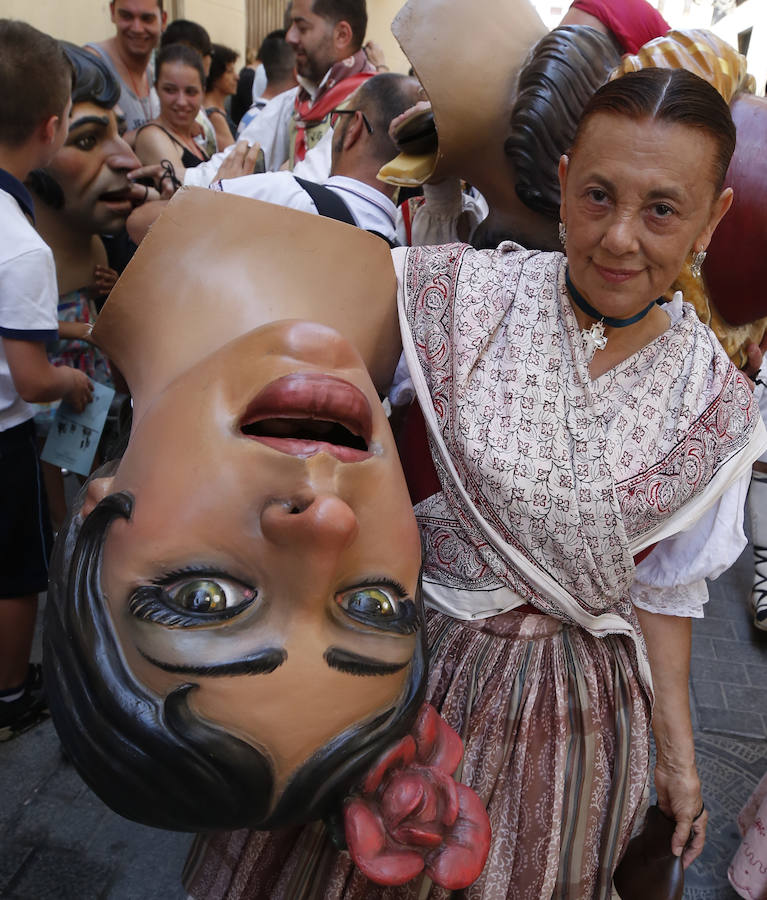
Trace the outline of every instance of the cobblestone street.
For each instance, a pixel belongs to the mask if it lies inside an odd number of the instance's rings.
[[[190,841],[189,835],[157,831],[128,822],[110,811],[91,793],[64,758],[50,720],[0,749],[0,897],[16,900],[184,900],[179,876]],[[747,601],[751,576],[751,552],[749,547],[735,566],[713,584],[706,618],[694,623],[693,709],[699,767],[710,817],[708,840],[704,854],[687,873],[685,900],[725,900],[737,897],[727,882],[726,869],[739,841],[735,816],[767,767],[767,635],[753,630]]]

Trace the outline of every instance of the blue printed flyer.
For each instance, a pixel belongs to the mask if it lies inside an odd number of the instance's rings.
[[[77,413],[67,404],[63,402],[59,405],[52,423],[40,458],[56,466],[87,476],[90,472],[95,454],[115,391],[111,388],[94,381],[93,399],[82,413]]]

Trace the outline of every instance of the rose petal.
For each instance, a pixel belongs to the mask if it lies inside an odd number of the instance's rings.
[[[427,873],[434,883],[449,890],[460,890],[467,887],[475,881],[481,873],[489,852],[491,833],[490,822],[485,808],[475,791],[458,783],[459,812],[455,825],[446,836],[443,847],[429,854],[426,869]]]
[[[433,849],[438,847],[442,844],[444,836],[441,829],[437,823],[431,823],[431,827],[427,824],[421,824],[415,825],[409,824],[405,824],[395,829],[391,833],[392,837],[400,843],[410,846],[421,846]]]
[[[388,831],[390,831],[406,818],[416,814],[423,804],[426,785],[422,777],[405,770],[394,775],[385,787],[380,797],[380,807],[383,820]]]
[[[373,768],[367,775],[362,787],[363,794],[372,794],[377,790],[388,770],[408,765],[415,757],[416,747],[415,740],[408,734],[391,748],[379,757]]]
[[[414,851],[404,850],[394,850],[371,859],[357,858],[352,854],[355,863],[366,877],[376,884],[398,886],[404,884],[419,875],[424,870],[424,861],[420,854]]]
[[[383,824],[378,815],[370,808],[366,802],[358,798],[354,798],[346,801],[344,811],[344,825],[346,841],[350,851],[354,857],[368,858],[379,854],[385,845],[386,835]]]
[[[455,821],[459,811],[459,800],[457,790],[458,785],[451,776],[447,774],[440,768],[418,766],[420,767],[412,767],[422,778],[425,784],[429,784],[431,788],[429,795],[434,800],[438,799],[440,803],[423,804],[423,809],[418,812],[418,821],[431,821],[439,819],[445,826],[452,826]]]
[[[414,730],[417,749],[417,758],[420,763],[439,768],[450,776],[455,772],[463,756],[463,745],[460,737],[437,712],[431,704],[424,704],[421,709]]]

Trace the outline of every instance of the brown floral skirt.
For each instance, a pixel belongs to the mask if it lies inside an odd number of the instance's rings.
[[[183,875],[187,891],[194,900],[414,900],[463,897],[469,900],[540,900],[551,897],[579,900],[611,897],[612,874],[635,825],[647,781],[650,708],[635,673],[629,640],[615,635],[599,639],[547,616],[511,613],[469,624],[429,611],[430,672],[428,698],[464,740],[465,756],[459,773],[462,782],[475,789],[487,806],[494,836],[483,875],[466,891],[450,893],[421,878],[397,889],[374,886],[356,869],[347,853],[334,850],[320,823],[270,833],[242,831],[197,837]]]

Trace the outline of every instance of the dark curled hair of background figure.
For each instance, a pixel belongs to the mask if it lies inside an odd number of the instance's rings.
[[[333,816],[345,792],[358,782],[381,752],[408,732],[422,703],[425,690],[426,650],[425,628],[421,627],[407,685],[396,706],[368,722],[350,727],[317,751],[294,775],[273,811],[273,776],[269,760],[256,749],[216,725],[195,715],[188,701],[197,684],[183,684],[163,698],[149,691],[126,666],[101,587],[102,553],[108,530],[115,518],[130,519],[134,499],[124,492],[105,497],[82,523],[75,513],[60,531],[53,555],[44,634],[44,672],[53,720],[64,747],[85,782],[117,813],[146,825],[183,831],[231,830],[244,827],[269,828]],[[74,510],[82,503],[83,491]]]
[[[511,117],[511,134],[505,142],[505,151],[514,164],[516,179],[515,188],[520,200],[532,209],[554,219],[558,218],[560,197],[558,166],[561,155],[567,153],[572,144],[583,108],[621,60],[620,52],[611,38],[588,26],[563,26],[553,30],[535,45],[519,73],[517,96]]]

